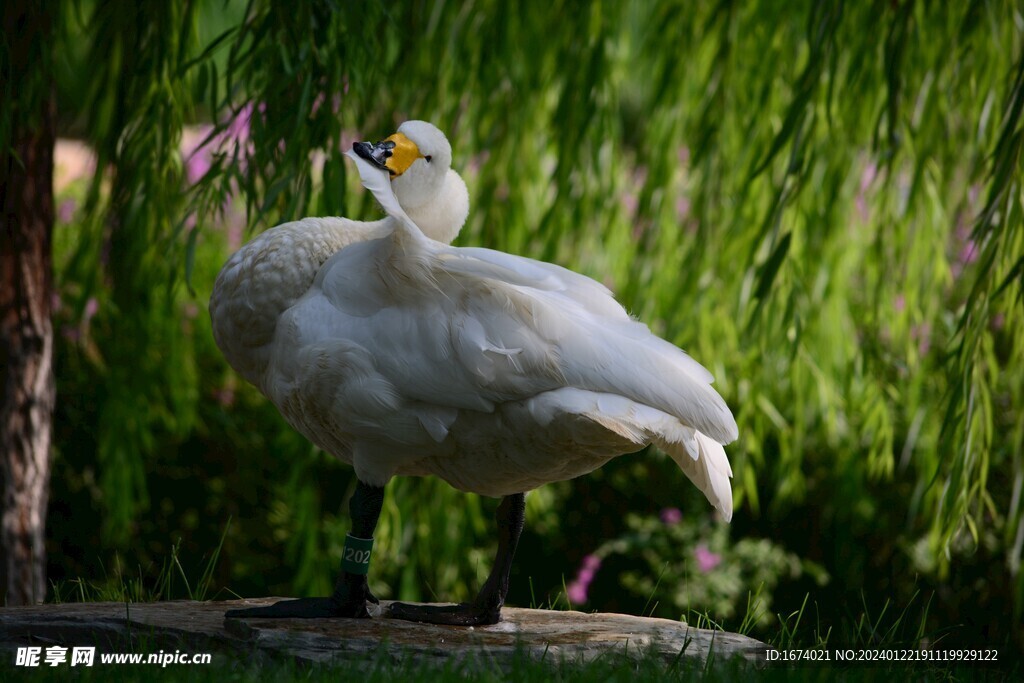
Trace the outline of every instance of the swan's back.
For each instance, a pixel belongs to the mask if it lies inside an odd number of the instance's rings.
[[[229,259],[217,277],[209,304],[214,339],[230,365],[248,381],[260,388],[280,315],[308,291],[320,267],[333,254],[349,244],[367,239],[381,230],[384,222],[362,223],[342,218],[307,218],[269,229],[245,245]]]

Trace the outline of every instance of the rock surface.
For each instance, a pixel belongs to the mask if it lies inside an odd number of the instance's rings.
[[[724,659],[740,657],[759,664],[764,662],[766,647],[762,642],[737,634],[693,628],[682,622],[624,615],[513,608],[503,608],[503,621],[493,626],[471,628],[429,625],[379,617],[367,620],[339,619],[223,619],[227,609],[273,603],[281,598],[219,602],[93,603],[50,605],[0,609],[0,648],[8,650],[27,645],[97,646],[97,652],[162,651],[209,652],[241,661],[288,658],[308,662],[369,662],[383,654],[394,659],[414,658],[426,662],[473,659],[505,668],[521,655],[548,660],[590,661],[599,656],[622,655],[633,657],[658,655],[669,663],[681,657],[705,661],[709,653]]]

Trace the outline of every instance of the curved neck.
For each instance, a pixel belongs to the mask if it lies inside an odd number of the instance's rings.
[[[468,191],[462,178],[453,170],[449,170],[439,191],[426,202],[415,206],[406,206],[403,202],[402,207],[413,221],[427,237],[445,244],[450,244],[458,234],[466,220],[469,208]]]

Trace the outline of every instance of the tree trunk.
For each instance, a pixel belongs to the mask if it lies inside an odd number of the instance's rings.
[[[32,604],[44,599],[46,587],[45,525],[50,473],[50,448],[55,391],[53,368],[53,328],[51,319],[52,273],[51,238],[54,219],[53,184],[53,156],[55,141],[55,99],[49,50],[52,34],[52,3],[29,0],[4,0],[3,9],[4,52],[0,73],[13,77],[13,83],[3,85],[11,100],[5,101],[0,140],[0,362],[0,455],[2,459],[3,511],[0,532],[0,590],[4,590],[6,605]]]

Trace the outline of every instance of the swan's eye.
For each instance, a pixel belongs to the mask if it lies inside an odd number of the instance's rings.
[[[431,162],[432,158],[431,154],[424,157],[424,158],[428,163]]]

